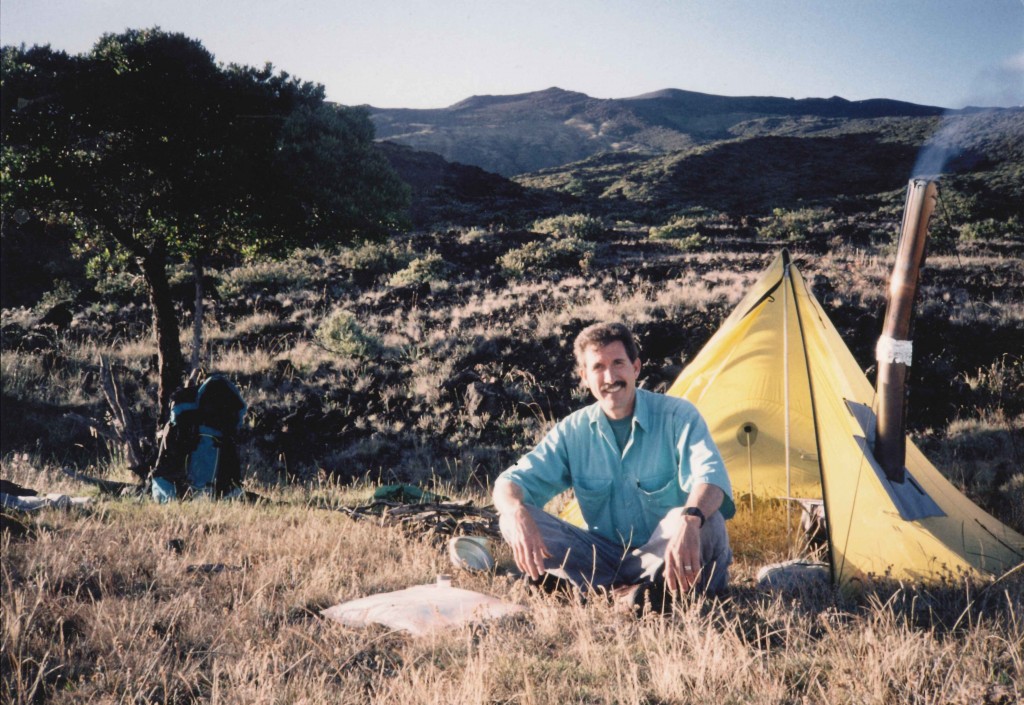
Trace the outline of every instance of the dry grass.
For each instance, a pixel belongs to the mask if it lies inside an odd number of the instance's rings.
[[[935,591],[892,588],[852,598],[820,588],[780,595],[755,588],[751,576],[760,563],[786,556],[782,508],[772,505],[741,513],[731,525],[737,554],[732,593],[724,600],[688,602],[669,617],[626,618],[599,600],[581,606],[527,593],[519,582],[505,575],[510,557],[501,549],[496,575],[456,575],[456,584],[527,605],[527,616],[416,638],[377,627],[361,630],[322,620],[318,610],[344,600],[430,581],[449,569],[441,550],[428,542],[314,506],[324,501],[358,503],[370,490],[327,485],[305,490],[295,488],[274,494],[275,504],[192,503],[161,506],[131,501],[102,501],[91,512],[47,512],[31,517],[32,539],[3,538],[1,656],[6,702],[608,703],[756,702],[761,703],[1012,703],[1024,696],[1024,601],[1019,580],[969,594],[964,587]],[[5,477],[40,480],[24,463],[5,464]],[[193,566],[222,565],[220,572],[206,572]],[[73,488],[51,476],[54,486]],[[168,547],[179,538],[181,553]]]
[[[219,350],[217,355],[211,363],[211,368],[219,372],[235,377],[248,377],[268,373],[274,366],[274,357],[272,353],[264,348],[253,351],[247,351],[237,347],[231,347]]]

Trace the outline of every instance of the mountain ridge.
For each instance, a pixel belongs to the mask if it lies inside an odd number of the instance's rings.
[[[936,117],[955,111],[888,99],[848,100],[840,97],[795,99],[766,96],[722,96],[670,88],[627,98],[604,99],[552,86],[544,90],[510,95],[474,95],[442,109],[377,108],[365,105],[375,125],[378,138],[442,155],[449,161],[472,165],[509,177],[580,161],[604,152],[637,152],[656,155],[732,137],[732,130],[746,122],[767,118],[813,118],[855,120],[897,117]]]

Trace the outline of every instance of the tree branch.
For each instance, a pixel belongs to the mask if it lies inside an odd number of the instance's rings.
[[[130,467],[137,475],[144,476],[146,469],[145,456],[142,450],[142,444],[133,420],[125,410],[122,401],[122,394],[114,378],[112,368],[109,361],[104,355],[100,357],[100,376],[101,386],[106,400],[111,411],[111,421],[114,439],[123,444]]]

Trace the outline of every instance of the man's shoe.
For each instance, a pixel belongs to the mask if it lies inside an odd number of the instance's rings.
[[[648,613],[663,614],[668,614],[672,613],[673,603],[672,596],[666,588],[663,580],[656,579],[618,587],[611,589],[611,599],[615,610],[638,617]]]
[[[538,579],[527,578],[526,584],[529,590],[534,593],[551,595],[563,599],[572,599],[574,595],[574,587],[570,581],[546,573]]]
[[[643,597],[643,584],[638,583],[634,584],[627,584],[612,588],[608,594],[611,603],[615,612],[626,614],[630,616],[638,617],[642,615]]]

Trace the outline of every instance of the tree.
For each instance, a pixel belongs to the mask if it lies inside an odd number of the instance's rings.
[[[263,68],[218,64],[199,41],[155,28],[104,35],[87,55],[72,56],[43,47],[3,47],[2,160],[4,227],[14,227],[7,214],[18,212],[40,219],[71,223],[80,248],[97,256],[126,257],[143,274],[149,290],[158,352],[160,418],[165,417],[171,393],[181,380],[184,364],[167,273],[169,261],[190,261],[196,266],[198,288],[205,261],[214,256],[265,253],[278,256],[306,243],[331,244],[378,237],[403,224],[409,193],[373,145],[373,127],[365,110],[326,104],[323,87]]]

